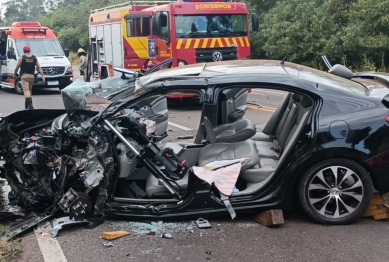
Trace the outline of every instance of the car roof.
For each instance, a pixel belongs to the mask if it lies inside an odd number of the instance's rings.
[[[216,62],[205,63],[201,63],[172,68],[155,72],[156,73],[149,74],[157,77],[180,76],[192,76],[190,75],[204,76],[204,77],[208,76],[212,77],[213,76],[229,74],[249,73],[272,74],[287,74],[291,75],[298,76],[298,71],[301,66],[290,62],[285,62],[284,66],[280,65],[280,61],[274,60],[246,59],[248,60],[236,60]]]
[[[167,79],[175,79],[189,77],[212,78],[227,76],[237,76],[241,75],[258,77],[260,74],[262,79],[265,75],[270,76],[285,77],[285,79],[300,79],[305,80],[313,84],[321,84],[333,86],[344,86],[356,89],[366,89],[363,85],[342,77],[309,67],[286,61],[282,64],[281,61],[275,60],[253,59],[246,59],[242,60],[236,60],[194,64],[157,71],[146,76],[141,77],[141,84],[144,86],[156,81]]]

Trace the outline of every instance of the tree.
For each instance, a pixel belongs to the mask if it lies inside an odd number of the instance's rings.
[[[350,54],[354,54],[352,59],[354,66],[360,63],[364,57],[376,64],[376,67],[384,69],[385,67],[385,63],[389,58],[389,0],[359,0],[350,7],[350,21],[344,29],[344,34],[342,38],[345,48]]]

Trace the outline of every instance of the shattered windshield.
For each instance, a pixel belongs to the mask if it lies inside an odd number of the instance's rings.
[[[178,38],[185,38],[208,37],[217,37],[222,36],[226,37],[241,36],[247,36],[248,34],[247,30],[246,15],[179,15],[175,16],[176,36]]]
[[[111,102],[116,100],[126,94],[131,93],[135,90],[134,78],[124,79],[119,77],[115,78],[109,78],[94,82],[85,82],[79,79],[75,81],[64,89],[61,92],[65,110],[69,113],[79,110],[97,108],[96,111],[100,111],[108,106]]]

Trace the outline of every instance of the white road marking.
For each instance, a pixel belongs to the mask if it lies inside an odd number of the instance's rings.
[[[194,129],[192,129],[175,123],[169,122],[168,122],[169,125],[182,129],[186,131],[190,131]]]
[[[268,91],[256,89],[252,89],[252,92],[255,93],[259,94],[260,93],[268,93],[280,95],[286,95],[286,92],[269,91]]]
[[[67,262],[67,260],[56,238],[52,238],[46,239],[42,238],[42,233],[48,233],[51,228],[52,228],[49,222],[46,222],[37,228],[35,231],[36,238],[38,242],[41,252],[45,262]]]

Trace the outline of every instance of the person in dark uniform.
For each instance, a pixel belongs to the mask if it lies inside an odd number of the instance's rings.
[[[34,109],[33,107],[31,95],[32,95],[32,88],[35,78],[35,68],[36,66],[42,77],[42,81],[45,82],[45,78],[41,67],[36,57],[31,54],[30,46],[24,46],[23,49],[24,55],[19,58],[17,65],[14,72],[14,79],[16,79],[18,71],[20,67],[20,72],[21,82],[23,87],[23,91],[25,98],[25,109]]]

